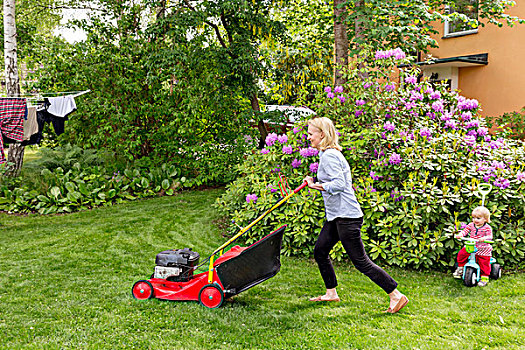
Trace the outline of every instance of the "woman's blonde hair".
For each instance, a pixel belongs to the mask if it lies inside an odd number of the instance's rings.
[[[342,151],[342,147],[338,144],[338,138],[339,138],[334,125],[330,118],[324,117],[316,117],[308,120],[308,125],[316,128],[320,130],[324,135],[322,139],[319,144],[319,150],[323,151],[329,148],[333,148]]]
[[[489,223],[490,223],[490,213],[488,209],[486,207],[482,206],[478,206],[473,210],[472,215],[477,215],[482,217],[485,218],[486,222]]]

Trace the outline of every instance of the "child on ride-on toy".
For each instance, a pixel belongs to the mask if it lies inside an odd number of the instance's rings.
[[[490,212],[485,206],[479,206],[474,209],[472,213],[473,222],[467,225],[463,231],[455,236],[455,238],[460,238],[469,235],[469,237],[477,240],[476,247],[478,249],[476,253],[476,260],[479,265],[481,272],[481,279],[478,283],[478,286],[484,287],[488,284],[491,268],[490,261],[492,253],[492,247],[489,243],[482,243],[487,240],[492,240],[493,236],[491,227],[487,224],[490,223]],[[453,274],[454,278],[458,278],[461,279],[463,274],[463,268],[467,262],[470,254],[466,252],[465,247],[463,247],[459,252],[457,258],[458,267]]]

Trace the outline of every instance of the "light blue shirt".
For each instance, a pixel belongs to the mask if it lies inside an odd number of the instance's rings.
[[[337,218],[359,218],[363,216],[360,206],[356,198],[352,185],[351,171],[348,163],[341,152],[335,149],[327,149],[319,153],[320,157],[319,165],[317,175],[318,180],[322,185],[325,191],[321,191],[324,200],[326,217],[327,221],[332,221]]]

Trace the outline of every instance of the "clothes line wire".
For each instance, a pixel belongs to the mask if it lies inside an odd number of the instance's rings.
[[[2,93],[0,97],[9,98],[30,98],[32,97],[37,98],[52,97],[58,95],[73,95],[73,97],[77,97],[86,93],[91,92],[91,90],[83,90],[81,91],[72,91],[56,92],[34,93],[28,93],[8,95],[4,93]]]

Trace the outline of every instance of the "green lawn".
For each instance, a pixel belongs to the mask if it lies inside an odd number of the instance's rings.
[[[217,216],[211,205],[223,190],[206,190],[135,202],[62,216],[10,216],[0,213],[0,333],[2,337],[0,348],[17,349],[279,349],[525,349],[525,274],[508,275],[484,288],[466,288],[448,274],[388,269],[412,301],[399,315],[382,314],[388,303],[384,292],[346,263],[337,265],[341,303],[321,304],[308,302],[308,298],[323,292],[321,279],[314,261],[283,257],[281,271],[277,276],[238,295],[219,309],[207,309],[194,302],[136,301],[130,295],[131,286],[135,281],[149,276],[153,271],[155,255],[163,249],[191,247],[204,257],[225,241],[214,224]]]

